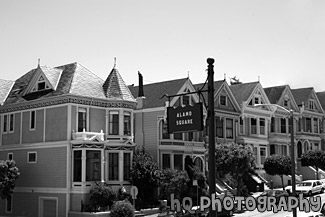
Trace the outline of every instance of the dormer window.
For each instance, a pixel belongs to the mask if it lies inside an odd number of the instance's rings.
[[[310,110],[314,110],[315,108],[315,104],[314,100],[309,100],[309,108]]]
[[[284,99],[283,104],[284,107],[288,107],[288,100],[286,99]]]
[[[35,85],[33,89],[32,88],[32,92],[43,90],[51,88],[50,87],[47,83],[43,76],[41,75]]]
[[[220,105],[226,106],[227,104],[227,97],[224,95],[220,95],[219,99]]]

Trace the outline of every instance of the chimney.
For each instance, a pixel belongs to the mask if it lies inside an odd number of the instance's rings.
[[[143,86],[143,78],[142,74],[138,71],[139,84],[138,91],[138,97],[144,97]]]
[[[139,71],[138,74],[139,81],[138,92],[138,96],[136,100],[137,102],[137,107],[135,108],[139,109],[143,109],[144,105],[144,100],[145,98],[143,88],[143,77],[141,73]]]

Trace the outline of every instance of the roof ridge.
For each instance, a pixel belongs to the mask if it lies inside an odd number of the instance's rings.
[[[170,80],[158,82],[147,84],[143,84],[143,86],[154,85],[165,83],[177,81],[183,80],[187,80],[189,78],[185,77],[187,78],[182,78],[178,79]],[[137,86],[131,86],[134,87],[139,87]],[[130,86],[132,85],[128,85],[126,86]]]

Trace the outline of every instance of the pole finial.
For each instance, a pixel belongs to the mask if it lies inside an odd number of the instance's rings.
[[[116,66],[116,57],[114,57],[114,67],[113,68],[117,67]]]
[[[38,58],[38,69],[40,66],[40,58]]]
[[[212,58],[208,58],[207,61],[208,64],[211,65],[214,63],[214,59]]]

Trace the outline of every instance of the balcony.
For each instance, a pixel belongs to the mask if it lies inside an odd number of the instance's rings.
[[[82,132],[73,132],[72,135],[72,139],[75,140],[83,140],[92,141],[96,140],[98,141],[102,141],[106,140],[104,138],[105,136],[102,130],[98,133],[99,132],[86,132],[84,128]]]
[[[177,146],[192,147],[201,148],[205,149],[204,142],[189,141],[175,140],[160,140],[159,143],[159,145]]]

